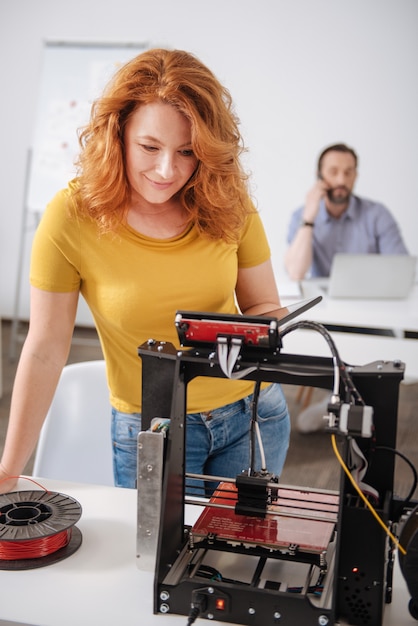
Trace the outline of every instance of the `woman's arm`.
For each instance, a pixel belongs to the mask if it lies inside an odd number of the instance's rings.
[[[78,292],[62,293],[52,293],[31,287],[31,308],[29,330],[20,357],[13,388],[8,429],[0,467],[0,481],[9,476],[17,476],[21,474],[32,453],[35,448],[42,425],[50,406],[62,369],[68,359],[78,302]],[[0,482],[0,494],[9,491],[14,487],[16,480]]]
[[[281,304],[272,266],[271,261],[270,260],[250,268],[242,268],[238,270],[238,276],[236,288],[236,298],[241,312],[246,315],[261,315],[280,308]]]

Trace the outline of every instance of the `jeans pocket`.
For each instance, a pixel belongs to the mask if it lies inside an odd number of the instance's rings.
[[[257,416],[260,422],[272,419],[285,419],[288,414],[287,404],[281,386],[277,383],[273,383],[260,392],[257,409]]]
[[[135,488],[136,484],[137,468],[137,440],[138,434],[141,428],[141,421],[140,414],[127,414],[119,412],[114,409],[112,411],[112,424],[111,431],[113,451],[113,465],[115,486],[120,487]]]
[[[127,449],[137,445],[137,438],[141,428],[141,420],[140,415],[122,413],[114,410],[112,414],[112,440],[113,446],[122,449]]]

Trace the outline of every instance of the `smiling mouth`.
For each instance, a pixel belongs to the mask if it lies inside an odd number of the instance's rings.
[[[148,182],[154,187],[162,189],[165,189],[173,185],[173,182],[171,181],[155,181],[151,179],[147,178]]]

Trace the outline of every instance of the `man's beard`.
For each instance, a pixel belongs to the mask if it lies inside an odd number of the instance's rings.
[[[327,196],[331,203],[336,204],[336,205],[341,204],[345,204],[349,201],[351,193],[350,189],[344,186],[338,186],[340,187],[332,188],[327,190]],[[346,192],[343,194],[336,192],[340,192],[344,191]]]

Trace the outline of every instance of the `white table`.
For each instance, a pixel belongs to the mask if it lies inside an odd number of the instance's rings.
[[[415,285],[409,297],[403,300],[380,300],[330,299],[323,289],[327,281],[323,279],[302,282],[302,296],[282,298],[284,305],[313,296],[322,295],[324,300],[299,316],[294,321],[305,319],[342,328],[348,326],[360,329],[389,329],[394,331],[395,337],[357,333],[331,332],[333,338],[342,359],[350,364],[361,365],[378,360],[402,360],[406,365],[405,378],[406,382],[418,380],[418,340],[404,337],[405,331],[418,332],[418,285]],[[290,353],[323,356],[330,356],[329,347],[320,334],[314,331],[297,330],[284,337],[283,351]]]
[[[82,505],[82,517],[76,525],[82,533],[83,542],[79,549],[71,556],[57,563],[32,570],[12,571],[0,570],[0,619],[17,621],[38,626],[94,626],[114,626],[119,623],[125,626],[163,626],[185,626],[187,620],[185,616],[171,615],[156,615],[152,614],[153,574],[138,570],[136,566],[136,491],[132,490],[84,484],[67,483],[48,479],[39,481],[49,489],[75,498]],[[393,602],[385,607],[383,626],[410,626],[415,622],[410,616],[407,608],[409,597],[404,580],[396,566],[394,581]],[[33,484],[21,478],[18,489],[32,490]],[[196,625],[210,623],[220,626],[220,622],[197,619]]]
[[[330,332],[342,360],[350,365],[363,365],[376,361],[402,361],[405,365],[405,382],[418,382],[418,341],[413,339],[402,339],[390,337],[338,332]],[[283,341],[282,352],[285,353],[331,357],[330,348],[320,333],[309,330],[297,329],[284,336]],[[304,314],[304,319],[310,319],[309,312]]]
[[[346,326],[355,326],[363,328],[393,329],[399,337],[406,330],[418,332],[418,284],[414,285],[409,296],[404,299],[351,299],[329,298],[326,291],[327,279],[313,279],[308,281],[303,281],[301,286],[303,297],[310,297],[318,294],[323,296],[323,301],[309,311],[310,318],[325,323]]]

